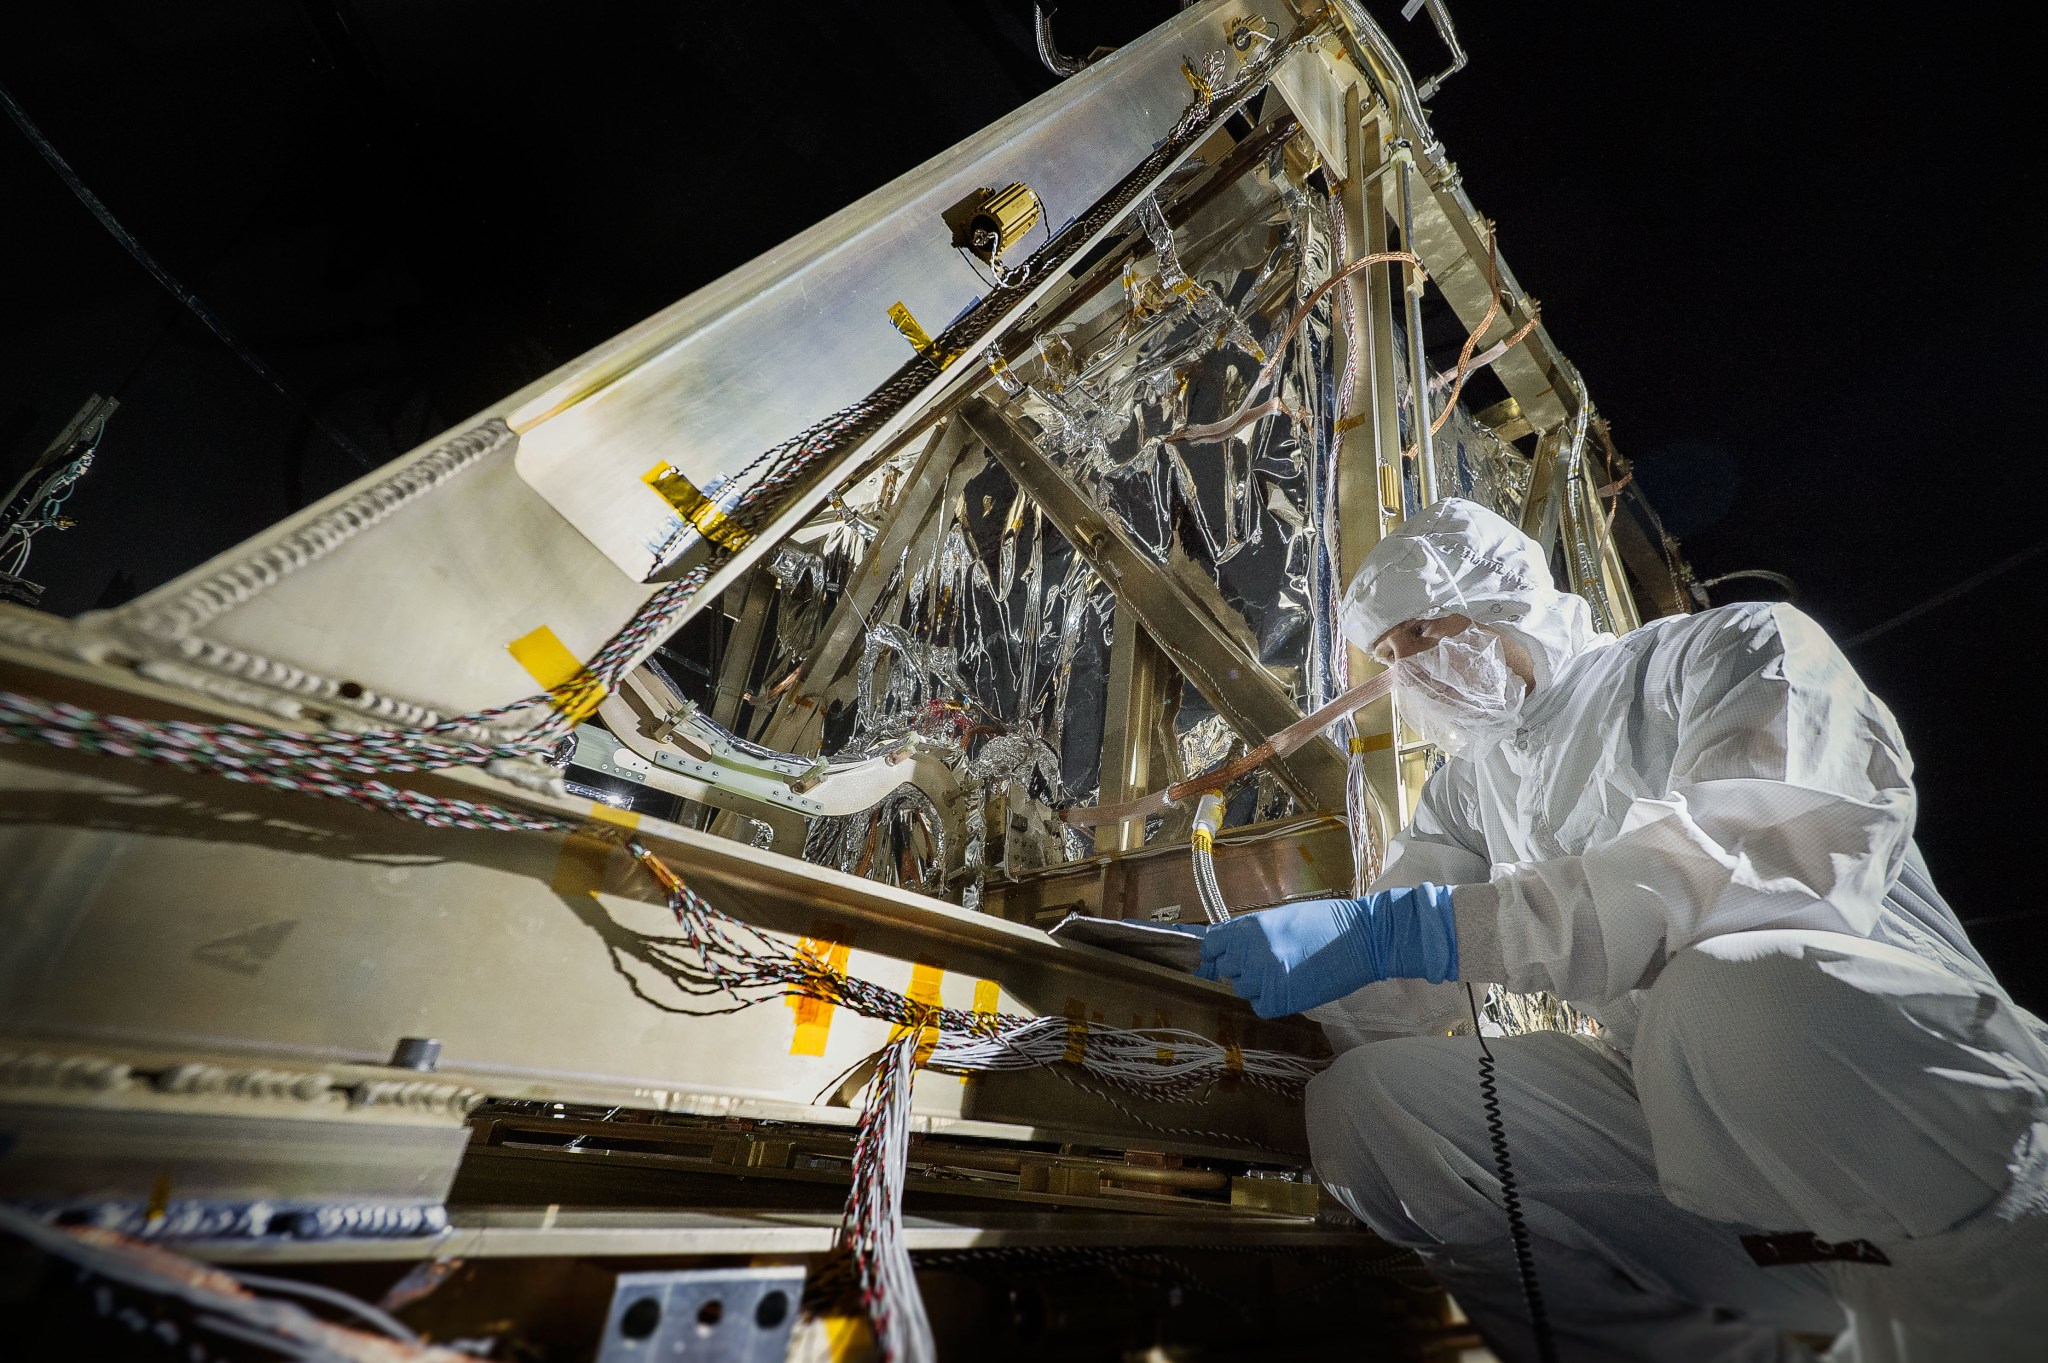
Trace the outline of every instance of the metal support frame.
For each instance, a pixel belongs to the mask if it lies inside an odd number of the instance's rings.
[[[1428,366],[1424,350],[1420,304],[1425,277],[1414,265],[1403,266],[1406,340],[1409,360],[1411,447],[1415,452],[1422,504],[1432,504],[1438,497],[1438,486]],[[1405,143],[1396,150],[1402,161],[1397,171],[1403,248],[1420,256],[1416,235],[1414,167]]]
[[[1362,353],[1341,358],[1358,372],[1350,410],[1341,414],[1338,470],[1339,542],[1336,557],[1340,582],[1348,584],[1383,533],[1403,519],[1402,454],[1395,399],[1395,350],[1393,328],[1393,275],[1374,269],[1344,296],[1353,309],[1353,332]],[[1341,203],[1354,256],[1388,250],[1386,109],[1382,102],[1364,109],[1361,87],[1354,82],[1344,99],[1349,158]],[[1354,716],[1353,730],[1368,747],[1363,756],[1365,777],[1385,809],[1404,808],[1402,769],[1395,752],[1397,717],[1393,697]],[[1351,646],[1349,660],[1352,681],[1362,680],[1376,665],[1363,650]]]
[[[1213,585],[1201,580],[1167,575],[1096,510],[1088,494],[1054,466],[1011,418],[980,398],[963,405],[958,419],[969,426],[1117,595],[1119,610],[1128,606],[1184,675],[1248,743],[1257,744],[1302,716],[1289,692],[1248,653],[1228,623],[1235,616]],[[1279,779],[1310,809],[1341,809],[1344,803],[1345,759],[1328,740],[1320,737],[1271,765]]]
[[[1120,621],[1112,642],[1101,746],[1100,802],[1117,804],[1146,794],[1177,777],[1173,755],[1161,732],[1160,716],[1170,713],[1170,684],[1176,679],[1169,657],[1138,620]],[[1096,831],[1097,853],[1132,852],[1145,846],[1145,819],[1139,818],[1103,826]]]
[[[983,907],[1012,921],[1046,927],[1071,913],[1110,918],[1156,918],[1162,921],[1196,921],[1200,913],[1195,875],[1184,840],[1178,846],[1161,837],[1153,846],[1052,866],[989,884]],[[1312,815],[1224,830],[1215,840],[1212,860],[1219,889],[1233,911],[1256,909],[1297,898],[1349,894],[1351,871],[1349,830],[1339,815]]]
[[[1455,179],[1454,169],[1429,186],[1432,191],[1414,196],[1414,249],[1422,258],[1432,281],[1466,328],[1477,328],[1491,305],[1490,285],[1495,270],[1485,222]],[[1492,369],[1536,430],[1544,430],[1568,418],[1577,410],[1568,366],[1539,322],[1522,343],[1496,361]],[[1502,339],[1535,317],[1535,303],[1520,286],[1503,255],[1497,266],[1502,310],[1478,341],[1481,349]]]
[[[1528,490],[1523,504],[1520,528],[1535,540],[1546,555],[1550,554],[1557,542],[1561,520],[1561,506],[1567,469],[1563,450],[1569,439],[1567,427],[1560,425],[1544,433],[1539,439],[1534,458]]]
[[[922,543],[944,515],[952,493],[980,466],[977,458],[966,459],[971,438],[958,421],[949,421],[934,431],[898,493],[887,523],[857,566],[791,685],[760,732],[763,745],[782,751],[809,750],[821,728],[826,700],[858,659],[868,620],[907,551]]]
[[[776,593],[776,582],[764,565],[749,576],[739,597],[739,610],[726,641],[725,653],[714,695],[712,717],[719,727],[739,733],[740,706],[746,701],[747,683],[760,648]]]

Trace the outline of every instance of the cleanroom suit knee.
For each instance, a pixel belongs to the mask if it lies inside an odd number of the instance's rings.
[[[1481,1101],[1475,1040],[1442,1035],[1467,1011],[1467,984],[1552,993],[1597,1019],[1601,1040],[1533,1035],[1496,1041],[1502,1123],[1525,1202],[1537,1273],[1565,1359],[1798,1358],[1785,1333],[1831,1335],[1837,1359],[2048,1358],[2048,1055],[2041,1023],[2008,999],[1931,883],[1911,838],[1917,810],[1908,752],[1893,719],[1819,627],[1788,605],[1748,604],[1655,621],[1619,639],[1594,631],[1585,602],[1555,590],[1538,546],[1491,511],[1451,498],[1383,538],[1346,594],[1346,632],[1396,660],[1396,704],[1446,754],[1366,898],[1267,909],[1208,931],[1203,966],[1270,1012],[1310,1006],[1342,1053],[1308,1095],[1312,1148],[1320,1174],[1366,1223],[1426,1256],[1506,1358],[1534,1357]]]
[[[1736,1233],[1675,1205],[1660,1189],[1646,1120],[1625,1059],[1597,1043],[1555,1032],[1494,1039],[1499,1092],[1534,1255],[1563,1358],[1603,1363],[1656,1358],[1674,1363],[1764,1363],[1806,1356],[1782,1332],[1832,1335],[1844,1319],[1818,1266],[1761,1269],[1744,1250]],[[1309,1087],[1307,1114],[1316,1168],[1332,1193],[1380,1234],[1420,1253],[1507,1363],[1534,1359],[1491,1146],[1475,1088],[1480,1050],[1474,1038],[1413,1037],[1390,1040],[1348,1051]]]
[[[2031,1029],[2032,1020],[2001,997],[1892,946],[1837,933],[1779,930],[1717,936],[1678,953],[1649,990],[1633,1053],[1633,1068],[1663,1191],[1676,1204],[1715,1220],[1806,1230],[1829,1242],[1863,1240],[1882,1245],[1938,1235],[1992,1206],[2011,1186],[2011,1161],[2048,1104],[2048,1052]]]

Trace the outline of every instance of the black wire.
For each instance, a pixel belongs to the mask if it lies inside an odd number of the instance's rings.
[[[1506,1215],[1531,1329],[1540,1363],[1557,1363],[1558,1356],[1535,1270],[1531,1243],[1512,1166],[1495,1072],[1495,1061],[1480,1026],[1480,1017],[1473,986],[1467,983],[1468,1002],[1481,1052],[1479,1085],[1485,1114],[1485,1122],[1501,1188],[1501,1199]]]

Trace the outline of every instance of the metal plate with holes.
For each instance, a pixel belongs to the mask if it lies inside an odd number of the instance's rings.
[[[803,1287],[802,1267],[628,1273],[618,1276],[597,1363],[649,1363],[688,1359],[693,1363],[782,1363],[788,1348]]]

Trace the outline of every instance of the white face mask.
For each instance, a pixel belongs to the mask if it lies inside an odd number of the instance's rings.
[[[1393,664],[1401,716],[1418,735],[1451,756],[1492,746],[1512,731],[1529,686],[1509,666],[1501,638],[1490,630],[1474,626]]]

